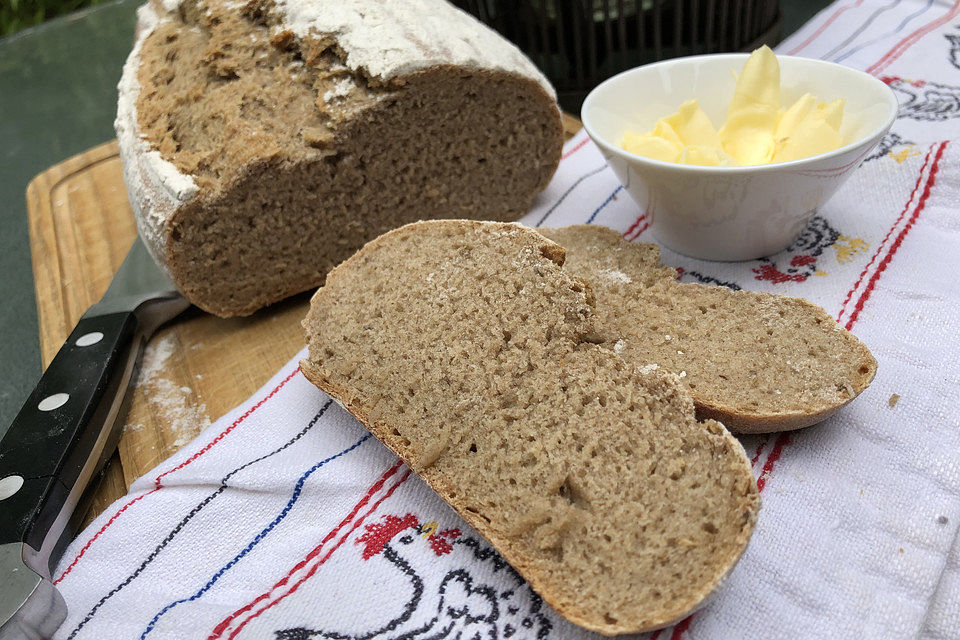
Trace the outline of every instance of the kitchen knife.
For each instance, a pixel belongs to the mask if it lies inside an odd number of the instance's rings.
[[[75,537],[82,514],[75,509],[82,495],[115,449],[122,429],[118,417],[124,416],[144,345],[155,330],[190,305],[161,272],[138,237],[100,302],[89,309],[77,324],[0,441],[0,640],[36,640],[50,637],[66,616],[66,606],[51,582],[51,575],[67,544]]]

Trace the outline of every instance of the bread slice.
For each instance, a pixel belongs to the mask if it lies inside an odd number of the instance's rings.
[[[516,219],[527,212],[534,196],[547,185],[559,161],[563,139],[562,123],[553,88],[530,60],[499,34],[443,0],[152,0],[139,10],[138,37],[121,78],[116,126],[127,187],[141,234],[152,254],[193,304],[221,316],[246,315],[270,303],[321,284],[326,272],[379,234],[417,219],[445,217]]]
[[[300,363],[305,376],[339,402],[400,457],[506,557],[546,601],[571,622],[608,635],[637,632],[664,626],[688,614],[716,587],[742,554],[754,527],[760,500],[743,447],[716,421],[697,423],[691,398],[677,377],[654,366],[638,367],[595,342],[594,308],[586,285],[561,267],[565,250],[523,225],[460,221],[435,221],[410,224],[380,237],[332,271],[314,298],[304,323],[310,356]]]
[[[659,249],[652,244],[626,242],[619,233],[607,228],[593,225],[540,230],[544,235],[564,246],[568,253],[564,269],[587,282],[596,298],[595,319],[599,342],[636,363],[656,363],[682,376],[694,399],[699,419],[716,418],[734,433],[761,433],[802,428],[820,422],[850,402],[871,383],[878,365],[866,346],[827,315],[822,308],[800,298],[690,283],[678,283],[675,270],[659,263]]]

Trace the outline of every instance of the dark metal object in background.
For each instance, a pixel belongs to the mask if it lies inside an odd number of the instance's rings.
[[[585,95],[601,81],[626,69],[668,58],[709,53],[751,50],[763,44],[774,45],[781,39],[782,17],[779,0],[454,0],[454,4],[466,10],[518,45],[548,77],[556,88],[561,106],[572,113],[578,113]]]

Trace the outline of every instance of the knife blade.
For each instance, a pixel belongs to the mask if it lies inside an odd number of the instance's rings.
[[[66,616],[66,606],[51,582],[52,571],[76,533],[83,514],[75,509],[81,497],[115,449],[121,433],[120,418],[126,413],[143,348],[157,328],[190,306],[156,264],[138,237],[101,300],[83,315],[0,440],[0,640],[34,640],[50,637]]]

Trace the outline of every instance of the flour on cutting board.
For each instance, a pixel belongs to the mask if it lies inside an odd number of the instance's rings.
[[[179,448],[188,442],[211,423],[204,402],[196,403],[192,387],[179,385],[165,375],[168,362],[177,349],[176,339],[171,334],[152,341],[147,345],[141,366],[138,384],[142,389],[151,409],[164,429],[174,436],[173,446]],[[128,430],[142,430],[143,425],[127,425]]]

